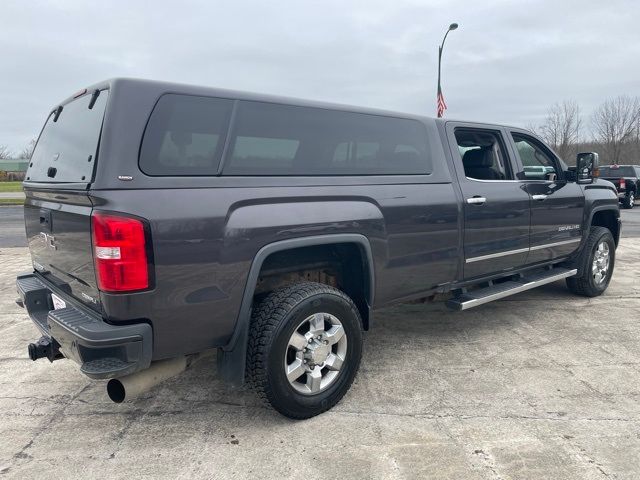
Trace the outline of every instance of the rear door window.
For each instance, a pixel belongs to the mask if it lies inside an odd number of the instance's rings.
[[[502,134],[498,131],[464,128],[455,129],[455,135],[466,177],[475,180],[489,180],[493,181],[506,180],[512,180],[513,176],[502,138]]]
[[[141,146],[139,164],[144,173],[154,176],[192,176],[217,174],[233,105],[233,101],[228,99],[172,94],[165,94],[158,101],[150,117]]]
[[[93,93],[86,94],[60,107],[49,116],[36,145],[26,175],[27,181],[54,183],[74,183],[91,182],[102,125],[108,97],[108,90],[102,90],[99,94]],[[91,98],[98,95],[93,102]]]
[[[369,175],[430,174],[432,169],[427,149],[425,128],[419,121],[408,119],[316,108],[247,101],[241,101],[238,105],[229,145],[229,151],[224,161],[223,175]]]

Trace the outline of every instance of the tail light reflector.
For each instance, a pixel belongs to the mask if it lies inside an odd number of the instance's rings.
[[[98,286],[100,290],[108,292],[125,292],[145,289],[149,287],[149,271],[147,255],[147,243],[143,221],[134,218],[94,212],[91,218],[92,225],[94,256]]]
[[[619,187],[622,191],[622,189],[626,189],[626,182],[624,178],[621,178],[619,182]]]

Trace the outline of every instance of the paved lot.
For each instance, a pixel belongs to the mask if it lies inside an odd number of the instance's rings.
[[[165,383],[131,404],[110,404],[103,383],[86,379],[70,361],[32,362],[26,358],[26,344],[37,336],[24,312],[14,304],[14,275],[29,268],[26,248],[0,248],[0,478],[327,478],[568,479],[640,479],[640,300],[640,239],[626,238],[618,251],[618,267],[607,295],[593,300],[571,296],[561,282],[461,313],[450,313],[440,304],[399,306],[377,313],[375,328],[367,334],[362,368],[351,391],[334,410],[305,422],[292,422],[261,406],[250,391],[226,389],[217,378],[213,361],[204,361],[178,378]]]
[[[0,206],[0,247],[17,247],[26,246],[24,219],[22,206]]]
[[[623,223],[622,237],[640,237],[640,205],[632,210],[621,210],[621,214]]]
[[[0,192],[0,199],[14,199],[16,198],[20,199],[24,199],[25,197],[24,192]]]

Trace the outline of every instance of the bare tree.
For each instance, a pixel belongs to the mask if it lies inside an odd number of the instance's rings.
[[[637,123],[636,129],[633,142],[633,147],[631,155],[632,155],[632,163],[636,164],[640,164],[640,118]]]
[[[0,145],[0,159],[8,159],[12,158],[13,154],[12,153],[7,146],[3,145]]]
[[[35,147],[36,141],[35,139],[31,139],[28,143],[21,151],[18,158],[30,160],[32,155]]]
[[[608,162],[612,164],[621,163],[625,150],[636,142],[640,121],[640,98],[622,95],[606,101],[595,110],[592,117],[592,123],[593,131],[597,139],[602,145],[606,155],[603,163]]]
[[[541,137],[540,126],[533,122],[529,122],[523,127],[527,130]]]
[[[580,109],[577,103],[573,99],[552,105],[548,111],[544,123],[534,131],[540,134],[549,145],[551,145],[559,156],[566,161],[571,162],[577,151],[577,146],[582,125],[582,119]]]

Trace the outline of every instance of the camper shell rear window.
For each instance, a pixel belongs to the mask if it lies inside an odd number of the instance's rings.
[[[108,98],[108,90],[98,90],[88,93],[70,102],[55,109],[49,116],[41,133],[33,152],[25,177],[27,181],[53,183],[87,183],[92,181],[104,116]]]

